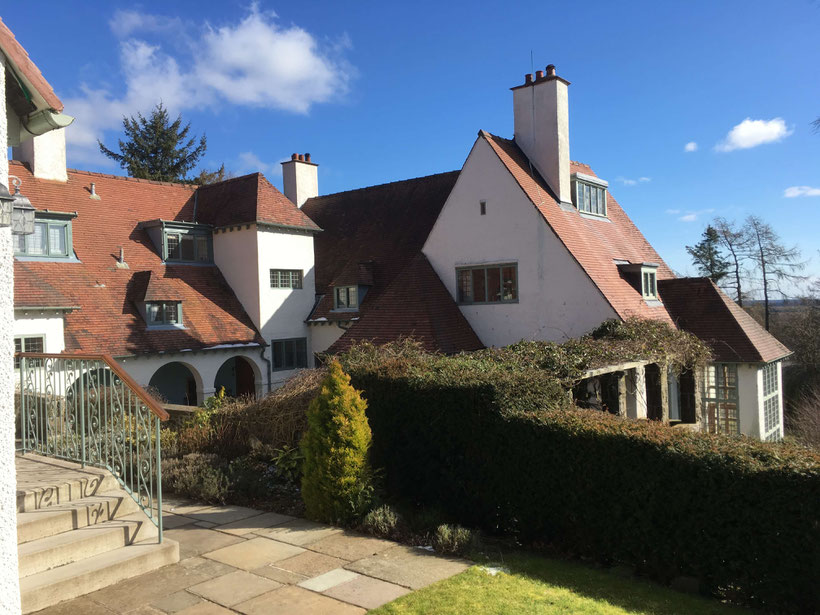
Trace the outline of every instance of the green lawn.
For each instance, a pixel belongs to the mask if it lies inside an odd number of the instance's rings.
[[[626,578],[573,563],[520,553],[504,555],[502,565],[511,572],[492,576],[477,565],[461,574],[410,594],[371,612],[380,615],[450,614],[457,615],[478,615],[483,614],[504,615],[595,614],[616,615],[627,614],[748,615],[748,611],[728,607],[716,601],[676,592],[653,583],[632,578]]]

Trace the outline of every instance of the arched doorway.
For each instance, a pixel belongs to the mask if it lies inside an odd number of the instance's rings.
[[[219,391],[221,387],[224,387],[226,396],[232,397],[255,396],[256,390],[256,376],[251,362],[242,356],[231,357],[231,358],[224,362],[217,372],[214,384],[214,390]]]
[[[197,381],[191,369],[181,362],[171,362],[160,367],[154,374],[150,380],[149,385],[158,391],[168,403],[194,406],[198,403],[197,390]]]

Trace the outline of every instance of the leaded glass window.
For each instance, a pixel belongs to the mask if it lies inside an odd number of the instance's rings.
[[[500,265],[461,267],[456,270],[458,302],[464,304],[516,302],[518,298],[517,264],[502,264]]]

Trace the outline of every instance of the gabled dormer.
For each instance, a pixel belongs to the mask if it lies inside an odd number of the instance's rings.
[[[157,219],[140,223],[139,228],[146,230],[163,262],[167,264],[188,264],[209,265],[213,263],[213,248],[212,229],[211,225]]]
[[[628,261],[618,261],[616,263],[622,275],[642,296],[645,301],[650,304],[659,304],[660,300],[658,294],[657,271],[660,264],[651,262],[631,263]]]
[[[333,311],[357,311],[368,291],[374,285],[375,267],[375,261],[370,260],[357,263],[348,267],[349,271],[339,277],[333,287]]]
[[[60,212],[45,210],[35,212],[34,233],[29,235],[16,235],[14,244],[15,256],[18,260],[42,260],[68,262],[77,262],[73,247],[72,221],[77,217],[77,213]]]
[[[576,172],[571,175],[572,197],[573,205],[577,208],[580,213],[594,216],[607,217],[607,196],[608,182],[591,175]]]
[[[132,286],[138,311],[145,321],[148,329],[155,330],[169,330],[184,329],[182,293],[177,289],[173,281],[162,277],[155,272],[145,271],[135,273],[132,279]]]

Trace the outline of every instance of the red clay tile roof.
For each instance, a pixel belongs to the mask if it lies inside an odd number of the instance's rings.
[[[769,362],[789,356],[792,352],[762,327],[708,278],[679,278],[659,281],[659,291],[667,309],[679,328],[688,331],[707,343],[712,350],[715,361],[732,362]]]
[[[316,277],[316,293],[322,297],[308,320],[353,321],[351,327],[331,348],[333,352],[346,348],[352,341],[368,339],[383,343],[404,336],[412,336],[420,340],[428,349],[449,352],[480,348],[481,344],[449,294],[420,251],[458,176],[457,171],[308,199],[302,209],[325,230],[314,238]],[[333,286],[369,285],[367,293],[357,312],[333,312]]]
[[[643,298],[641,293],[619,271],[615,259],[627,260],[633,263],[647,262],[658,263],[657,280],[673,278],[675,276],[607,190],[607,219],[592,219],[583,216],[574,208],[567,210],[561,208],[551,190],[537,171],[530,172],[528,160],[515,142],[480,131],[479,138],[485,139],[552,229],[620,317],[640,317],[672,322],[663,306],[650,306]],[[571,171],[595,176],[594,172],[586,165],[573,161]]]
[[[12,32],[0,17],[0,48],[9,59],[18,73],[33,86],[50,108],[60,113],[63,109],[63,105],[36,65],[29,57],[27,52],[17,40]]]
[[[105,352],[118,356],[151,352],[206,348],[216,344],[264,342],[216,266],[164,265],[147,232],[138,228],[139,222],[151,219],[191,221],[194,188],[185,185],[164,183],[69,170],[67,183],[36,179],[22,163],[10,162],[10,173],[22,178],[21,190],[38,210],[78,212],[72,222],[73,244],[79,263],[15,260],[15,306],[78,306],[82,308],[65,316],[66,351]],[[159,295],[174,295],[182,300],[184,329],[167,331],[148,330],[135,304],[145,299],[146,290]],[[124,258],[130,269],[116,267],[120,246],[124,247]],[[95,182],[99,200],[90,199],[90,182]]]
[[[276,226],[316,231],[321,230],[314,222],[272,185],[267,180],[261,173],[254,173],[202,187],[198,190],[197,212],[197,221],[219,227],[241,224],[263,223]]]
[[[425,256],[419,251],[410,263],[374,301],[349,330],[327,350],[331,353],[343,352],[356,342],[365,341],[381,344],[397,340],[402,337],[411,337],[420,341],[425,349],[449,354],[483,348],[483,346]]]

